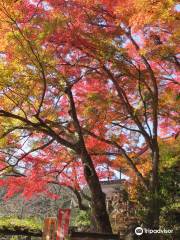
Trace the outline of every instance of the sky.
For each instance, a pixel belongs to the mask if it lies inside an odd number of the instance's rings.
[[[175,7],[176,11],[179,12],[180,12],[180,4],[176,4]]]

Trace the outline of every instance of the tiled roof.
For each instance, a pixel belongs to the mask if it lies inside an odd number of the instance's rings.
[[[100,184],[105,185],[116,184],[123,183],[127,180],[123,179],[115,179],[117,180],[112,180],[100,181]]]

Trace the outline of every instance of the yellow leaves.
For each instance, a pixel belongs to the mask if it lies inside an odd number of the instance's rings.
[[[97,93],[90,93],[87,95],[88,99],[89,100],[93,102],[95,101],[96,102],[102,104],[104,101],[103,95],[102,97],[101,94]]]
[[[143,159],[142,163],[139,163],[137,166],[138,170],[140,171],[143,176],[146,176],[150,171],[152,167],[152,165],[150,159]]]
[[[87,102],[85,106],[84,104],[83,111],[83,115],[88,118],[96,119],[99,118],[100,120],[100,116],[102,118],[106,117],[104,116],[107,112],[107,109],[109,105],[109,102],[98,92],[91,92],[87,94]]]
[[[46,121],[55,121],[57,119],[58,115],[55,111],[54,113],[52,109],[47,109],[41,112],[41,116],[42,118],[46,118]]]
[[[15,0],[1,0],[3,6],[4,5],[7,4],[5,5],[12,4],[13,4],[18,1]]]
[[[168,58],[170,56],[174,55],[175,48],[174,47],[174,46],[166,44],[160,44],[162,45],[152,46],[148,48],[147,49],[147,54],[149,54],[153,60],[159,59],[160,57],[163,58]]]
[[[83,115],[87,117],[90,117],[92,115],[96,116],[98,113],[98,112],[94,106],[88,106],[84,108]]]
[[[161,139],[159,140],[160,150],[160,157],[161,155],[160,164],[160,170],[163,171],[167,169],[167,168],[171,168],[179,163],[180,155],[180,139],[179,137],[175,138],[174,136],[167,139]]]
[[[0,138],[0,148],[5,148],[7,145],[7,138],[3,137],[5,138]],[[0,133],[1,135],[2,133],[3,132]]]
[[[115,11],[115,12],[118,17],[120,23],[121,19],[127,26],[129,26],[133,27],[134,31],[136,31],[141,27],[146,26],[144,25],[154,24],[156,25],[160,23],[167,24],[174,21],[176,17],[176,15],[174,12],[174,7],[176,3],[176,1],[172,0],[128,0],[124,1],[122,1],[116,6]]]
[[[2,171],[0,171],[0,176],[4,176],[2,175],[7,174],[13,172],[13,167],[9,166]]]
[[[171,44],[175,44],[173,45],[177,44],[179,46],[180,32],[179,21],[176,21],[178,22],[177,25],[175,21],[175,25],[174,23],[175,27],[175,30],[170,38],[170,40],[169,40]]]
[[[132,15],[130,19],[130,25],[135,27],[140,26],[147,24],[157,24],[157,22],[163,22],[161,23],[168,22],[174,18],[172,11],[173,8],[175,4],[175,1],[171,0],[158,0],[154,1],[144,0],[136,0],[134,1],[133,2],[134,12]]]
[[[148,51],[146,48],[143,48],[139,50],[139,53],[143,56],[145,56]]]

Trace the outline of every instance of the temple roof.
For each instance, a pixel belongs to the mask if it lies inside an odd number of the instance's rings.
[[[127,181],[124,179],[114,179],[116,180],[112,180],[100,181],[100,184],[105,185],[113,185],[111,184],[115,185],[114,184],[120,185],[118,184],[123,183]]]

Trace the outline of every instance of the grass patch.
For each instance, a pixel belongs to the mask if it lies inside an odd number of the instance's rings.
[[[7,230],[14,231],[18,229],[21,230],[26,230],[26,229],[30,232],[38,232],[42,230],[42,222],[39,220],[30,218],[26,219],[21,219],[13,217],[0,217],[0,230]]]

